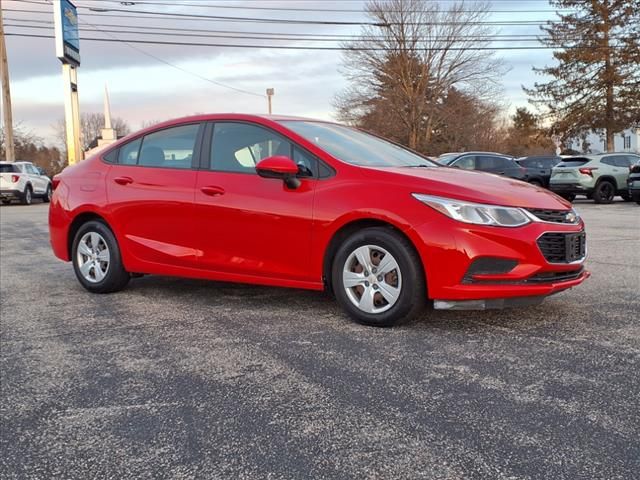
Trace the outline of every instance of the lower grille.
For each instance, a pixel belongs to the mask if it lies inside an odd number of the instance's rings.
[[[584,259],[586,252],[586,239],[585,232],[577,233],[544,233],[537,241],[540,250],[547,261],[551,263],[571,263]]]
[[[559,272],[547,272],[538,274],[531,277],[525,280],[525,283],[548,283],[555,282],[568,281],[576,279],[580,277],[583,272],[582,266],[580,269],[571,271]]]

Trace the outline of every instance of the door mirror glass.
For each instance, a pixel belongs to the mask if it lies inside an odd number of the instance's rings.
[[[256,166],[256,170],[259,176],[266,178],[274,178],[284,180],[288,187],[292,188],[296,188],[301,184],[297,176],[299,169],[293,160],[285,156],[271,156],[260,161]]]

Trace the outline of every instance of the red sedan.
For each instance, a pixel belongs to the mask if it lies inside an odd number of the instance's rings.
[[[124,138],[100,154],[67,169],[55,178],[49,219],[51,243],[57,258],[72,262],[79,282],[90,292],[105,293],[122,289],[133,275],[155,274],[318,290],[330,289],[349,316],[363,323],[385,327],[420,312],[430,298],[436,309],[480,309],[540,303],[544,297],[577,285],[589,276],[582,266],[586,255],[584,224],[568,202],[542,188],[495,175],[438,166],[421,155],[367,133],[335,123],[289,117],[219,114],[184,118],[157,125]]]

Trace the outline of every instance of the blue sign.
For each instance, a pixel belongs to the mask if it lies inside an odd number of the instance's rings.
[[[68,0],[61,0],[63,41],[73,47],[78,53],[80,49],[78,27],[78,19],[76,7]]]
[[[77,10],[74,4],[69,0],[54,0],[54,7],[56,38],[56,52],[58,57],[62,62],[77,65],[80,63],[80,44],[79,39]]]

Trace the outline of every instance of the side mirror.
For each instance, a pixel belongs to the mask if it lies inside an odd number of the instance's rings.
[[[259,176],[266,178],[282,179],[288,187],[294,189],[300,187],[300,181],[296,176],[299,171],[298,167],[293,160],[285,156],[271,156],[260,161],[256,166],[256,170]]]

